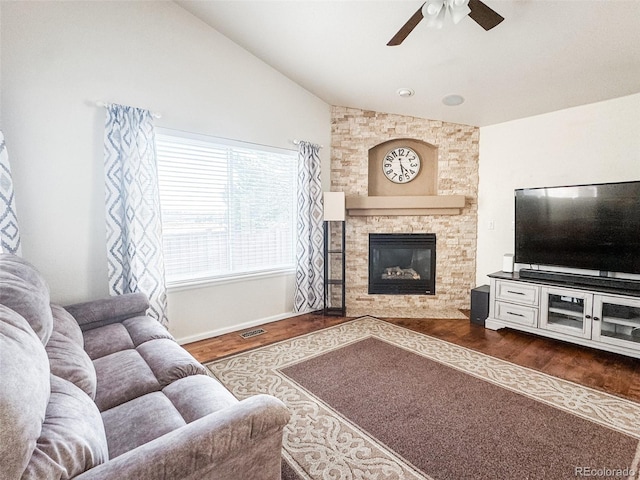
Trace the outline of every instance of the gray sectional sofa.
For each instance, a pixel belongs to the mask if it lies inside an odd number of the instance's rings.
[[[186,479],[267,480],[280,479],[282,434],[290,413],[278,399],[262,394],[239,402],[190,355],[176,343],[166,329],[145,314],[148,304],[145,295],[133,294],[66,307],[50,304],[48,288],[40,273],[19,257],[2,253],[0,257],[0,479]]]

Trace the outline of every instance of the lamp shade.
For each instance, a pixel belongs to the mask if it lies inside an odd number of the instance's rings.
[[[324,221],[345,221],[345,192],[324,192]]]

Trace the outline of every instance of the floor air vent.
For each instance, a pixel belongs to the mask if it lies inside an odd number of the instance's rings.
[[[263,329],[261,328],[253,330],[249,331],[248,331],[241,334],[240,335],[242,338],[247,339],[255,336],[260,335],[267,332]]]

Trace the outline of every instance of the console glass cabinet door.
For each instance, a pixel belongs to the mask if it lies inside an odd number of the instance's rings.
[[[593,339],[602,342],[622,346],[636,346],[640,345],[640,299],[629,299],[614,297],[603,295],[594,295],[593,334]]]
[[[591,328],[593,295],[589,293],[585,293],[574,290],[550,287],[542,287],[542,293],[540,315],[540,328],[554,331],[585,338],[591,338],[592,334],[592,326]]]

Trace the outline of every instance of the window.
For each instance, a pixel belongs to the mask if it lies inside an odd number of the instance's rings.
[[[263,272],[293,269],[295,264],[296,196],[297,152],[228,140],[160,129],[156,136],[166,278],[168,284],[190,283],[216,278]]]

